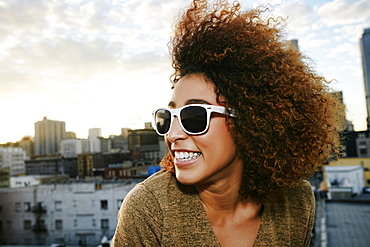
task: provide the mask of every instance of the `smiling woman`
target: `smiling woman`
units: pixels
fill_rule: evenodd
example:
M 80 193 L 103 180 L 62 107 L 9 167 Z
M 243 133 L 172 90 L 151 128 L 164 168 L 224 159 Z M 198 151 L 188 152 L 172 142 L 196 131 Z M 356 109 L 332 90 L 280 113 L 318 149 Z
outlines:
M 340 152 L 338 131 L 342 128 L 342 107 L 339 101 L 326 85 L 326 81 L 305 64 L 296 50 L 290 49 L 282 38 L 278 20 L 263 18 L 265 9 L 241 10 L 237 1 L 230 4 L 221 0 L 211 5 L 206 1 L 194 0 L 177 23 L 171 42 L 173 73 L 173 92 L 167 108 L 160 108 L 153 113 L 155 127 L 158 134 L 164 136 L 169 152 L 161 162 L 163 169 L 134 188 L 125 199 L 119 212 L 118 223 L 113 243 L 117 246 L 309 246 L 314 217 L 314 198 L 310 184 L 305 180 L 325 162 L 329 156 L 336 156 Z

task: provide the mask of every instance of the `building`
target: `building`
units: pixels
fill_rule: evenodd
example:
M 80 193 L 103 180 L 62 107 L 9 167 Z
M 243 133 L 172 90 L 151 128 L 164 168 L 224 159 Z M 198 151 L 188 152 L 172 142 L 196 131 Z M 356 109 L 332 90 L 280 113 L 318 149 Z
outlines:
M 110 152 L 112 148 L 112 140 L 109 138 L 103 138 L 101 135 L 101 129 L 99 128 L 91 128 L 93 129 L 89 129 L 89 134 L 88 139 L 89 143 L 90 153 L 93 153 Z
M 299 52 L 298 40 L 296 39 L 291 39 L 293 40 L 288 40 L 287 43 L 288 47 L 292 49 L 298 50 Z
M 111 152 L 112 146 L 112 140 L 108 138 L 99 137 L 98 140 L 99 138 L 100 149 L 102 153 L 107 153 Z
M 78 163 L 78 177 L 80 178 L 105 177 L 105 169 L 109 167 L 110 164 L 117 164 L 132 160 L 130 152 L 118 152 L 116 153 L 87 153 L 78 155 L 77 161 Z
M 78 174 L 77 173 L 77 158 L 68 158 L 57 156 L 46 156 L 44 157 L 37 157 L 31 160 L 26 160 L 26 175 L 69 175 L 70 178 L 76 178 Z
M 33 138 L 29 136 L 24 136 L 18 143 L 20 148 L 21 147 L 26 153 L 27 157 L 32 157 L 34 154 L 34 145 Z
M 90 152 L 93 153 L 98 153 L 102 151 L 101 148 L 100 140 L 101 134 L 101 129 L 99 128 L 91 128 L 93 129 L 89 129 L 89 132 L 88 139 L 90 143 Z
M 153 161 L 134 161 L 136 162 L 129 161 L 125 161 L 125 162 L 117 164 L 111 164 L 105 169 L 105 173 L 104 178 L 107 179 L 122 179 L 133 178 L 137 177 L 140 178 L 146 178 L 161 169 L 159 165 L 154 163 Z
M 363 166 L 359 165 L 335 166 L 329 165 L 331 166 L 324 166 L 324 176 L 325 176 L 331 199 L 349 199 L 357 195 L 361 194 L 365 186 L 364 171 Z
M 67 131 L 66 134 L 66 138 L 69 139 L 77 139 L 76 134 L 76 133 L 69 131 Z
M 329 166 L 342 167 L 349 167 L 358 166 L 362 167 L 364 175 L 360 179 L 363 180 L 364 186 L 369 187 L 370 187 L 370 157 L 361 157 L 363 158 L 357 157 L 353 157 L 355 158 L 339 158 L 338 160 L 332 161 L 329 162 Z
M 127 138 L 128 136 L 128 131 L 131 129 L 129 128 L 121 128 L 121 136 L 124 136 L 122 137 Z
M 145 129 L 129 130 L 128 133 L 128 145 L 129 149 L 133 154 L 133 158 L 136 160 L 151 160 L 157 163 L 162 159 L 167 152 L 167 148 L 165 148 L 164 141 L 163 137 L 160 137 L 153 128 L 149 128 Z
M 10 167 L 6 167 L 4 168 L 0 168 L 0 188 L 6 188 L 10 187 L 10 177 L 11 179 L 10 172 Z
M 136 184 L 143 180 L 131 180 L 129 181 L 113 181 L 70 182 L 43 184 L 19 188 L 12 188 L 0 189 L 0 245 L 17 245 L 30 246 L 34 245 L 43 246 L 49 246 L 53 243 L 63 243 L 69 246 L 96 246 L 100 244 L 103 237 L 111 239 L 114 233 L 117 222 L 117 214 L 123 199 L 127 194 Z
M 3 168 L 9 167 L 10 169 L 10 176 L 23 175 L 24 175 L 26 171 L 25 166 L 25 162 L 28 158 L 26 155 L 26 151 L 19 147 L 9 147 L 5 148 L 0 148 L 0 169 Z
M 14 147 L 12 148 L 21 147 L 26 153 L 27 157 L 32 157 L 34 154 L 34 145 L 33 138 L 29 136 L 25 136 L 19 141 L 14 143 L 10 142 L 4 144 L 0 144 L 0 149 L 1 147 L 3 148 Z
M 33 176 L 34 175 L 30 176 L 26 176 L 10 177 L 10 188 L 16 188 L 32 186 L 53 182 L 62 181 L 68 181 L 69 177 L 68 175 L 60 175 L 56 176 L 52 175 L 53 176 L 43 175 L 44 176 L 39 175 Z
M 42 121 L 35 122 L 34 152 L 36 156 L 51 155 L 57 155 L 60 149 L 60 143 L 63 139 L 67 139 L 66 138 L 65 122 L 59 121 L 50 120 L 44 117 Z
M 366 28 L 368 29 L 365 29 L 363 34 L 360 40 L 361 58 L 362 56 L 363 73 L 364 81 L 366 98 L 367 114 L 367 129 L 370 130 L 370 28 Z
M 365 130 L 367 131 L 348 131 L 343 133 L 342 140 L 344 148 L 343 158 L 344 157 L 356 157 L 361 158 L 370 157 L 370 130 Z
M 66 140 L 62 140 L 60 146 L 60 153 L 63 157 L 70 158 L 76 158 L 78 154 L 87 153 L 91 152 L 90 151 L 89 144 L 90 144 L 89 140 L 83 139 L 64 139 Z
M 125 151 L 129 150 L 128 146 L 127 135 L 126 137 L 122 135 L 112 135 L 108 138 L 111 140 L 111 151 L 115 152 L 124 151 Z

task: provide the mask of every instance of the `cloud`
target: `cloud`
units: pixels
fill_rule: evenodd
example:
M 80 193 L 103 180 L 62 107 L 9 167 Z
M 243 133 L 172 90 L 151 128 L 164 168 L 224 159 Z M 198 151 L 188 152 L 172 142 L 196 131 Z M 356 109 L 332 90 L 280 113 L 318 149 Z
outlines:
M 44 83 L 79 83 L 92 77 L 96 74 L 106 73 L 115 74 L 124 73 L 128 74 L 150 68 L 164 71 L 165 64 L 169 64 L 167 43 L 169 40 L 171 24 L 175 16 L 174 9 L 178 9 L 179 1 L 139 0 L 117 1 L 43 1 L 6 1 L 0 8 L 0 30 L 2 34 L 0 38 L 0 44 L 3 49 L 0 53 L 0 66 L 1 94 L 12 91 L 42 90 Z
M 303 33 L 312 28 L 313 21 L 312 18 L 313 11 L 312 7 L 302 2 L 292 1 L 294 2 L 288 2 L 280 5 L 276 10 L 276 14 L 282 16 L 283 18 L 287 18 L 286 20 L 287 26 L 290 30 L 294 30 L 297 34 Z
M 358 46 L 356 44 L 348 42 L 345 42 L 338 44 L 331 48 L 330 47 L 330 51 L 326 56 L 331 58 L 338 57 L 340 53 L 343 53 L 348 56 L 352 58 L 358 58 L 360 54 L 359 55 L 359 51 L 355 52 L 354 51 L 358 50 Z
M 369 19 L 370 13 L 370 1 L 366 0 L 360 0 L 356 1 L 352 0 L 334 0 L 321 6 L 317 9 L 317 13 L 321 18 L 323 23 L 329 26 L 334 26 L 359 23 L 364 22 Z

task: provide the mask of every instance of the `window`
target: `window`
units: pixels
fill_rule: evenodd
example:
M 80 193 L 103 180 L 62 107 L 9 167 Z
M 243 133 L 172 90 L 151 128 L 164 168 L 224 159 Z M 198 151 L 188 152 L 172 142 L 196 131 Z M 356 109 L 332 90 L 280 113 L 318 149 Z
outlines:
M 367 149 L 361 148 L 359 150 L 360 155 L 366 155 L 367 153 Z
M 31 230 L 32 228 L 32 224 L 31 220 L 24 220 L 24 230 Z
M 77 227 L 78 226 L 78 222 L 77 219 L 74 219 L 74 227 Z
M 108 201 L 106 200 L 102 200 L 100 201 L 101 203 L 101 209 L 103 210 L 107 210 L 108 208 Z
M 362 139 L 366 138 L 366 133 L 359 133 L 358 135 L 358 139 Z
M 96 220 L 94 219 L 92 219 L 92 227 L 96 227 Z
M 24 211 L 27 212 L 31 211 L 31 203 L 29 202 L 24 202 Z
M 15 210 L 16 212 L 20 212 L 21 210 L 21 203 L 20 202 L 16 202 L 15 205 Z
M 62 230 L 63 228 L 63 221 L 61 220 L 55 220 L 55 230 Z
M 107 219 L 101 219 L 101 229 L 109 229 L 109 220 Z
M 62 211 L 62 201 L 55 201 L 55 211 Z

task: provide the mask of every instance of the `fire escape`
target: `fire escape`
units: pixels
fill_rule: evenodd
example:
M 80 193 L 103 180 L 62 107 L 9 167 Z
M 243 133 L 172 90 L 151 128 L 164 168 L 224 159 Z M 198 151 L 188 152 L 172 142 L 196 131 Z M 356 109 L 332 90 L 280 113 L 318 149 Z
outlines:
M 39 202 L 34 206 L 32 207 L 32 211 L 34 214 L 36 218 L 36 221 L 32 228 L 33 231 L 36 232 L 47 232 L 47 228 L 44 219 L 42 219 L 42 216 L 47 213 L 46 207 L 40 202 Z

